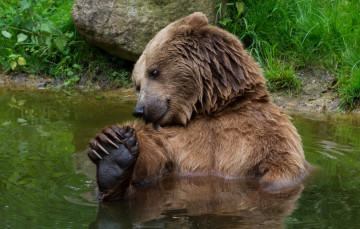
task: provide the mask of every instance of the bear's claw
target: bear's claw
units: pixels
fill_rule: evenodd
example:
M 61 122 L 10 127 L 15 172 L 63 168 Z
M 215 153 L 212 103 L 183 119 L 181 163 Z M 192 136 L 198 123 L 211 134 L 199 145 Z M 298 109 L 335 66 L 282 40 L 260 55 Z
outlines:
M 123 128 L 115 125 L 110 127 L 103 129 L 101 133 L 91 140 L 87 152 L 89 157 L 97 166 L 97 183 L 101 192 L 105 194 L 111 189 L 123 189 L 127 187 L 131 179 L 132 169 L 137 159 L 139 152 L 138 142 L 136 136 L 136 132 L 133 128 L 126 126 Z M 121 193 L 121 190 L 117 191 Z

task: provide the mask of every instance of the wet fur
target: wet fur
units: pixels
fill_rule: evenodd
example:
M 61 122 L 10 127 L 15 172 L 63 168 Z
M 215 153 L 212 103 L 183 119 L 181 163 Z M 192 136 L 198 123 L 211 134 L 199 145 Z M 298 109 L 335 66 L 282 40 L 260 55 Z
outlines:
M 308 173 L 310 166 L 305 160 L 300 137 L 286 114 L 270 101 L 261 69 L 234 35 L 208 24 L 206 17 L 201 13 L 195 13 L 169 25 L 161 31 L 150 41 L 136 65 L 133 74 L 133 80 L 136 86 L 140 88 L 140 97 L 138 103 L 149 108 L 149 114 L 158 117 L 151 109 L 152 105 L 162 106 L 165 111 L 155 125 L 136 121 L 127 124 L 135 129 L 140 152 L 131 175 L 131 185 L 127 186 L 129 191 L 138 185 L 148 183 L 167 175 L 173 174 L 190 176 L 211 175 L 225 178 L 258 177 L 263 188 L 270 192 L 298 184 Z M 156 79 L 150 79 L 147 70 L 155 66 L 160 69 L 160 76 Z M 115 188 L 110 192 L 114 195 L 124 192 Z

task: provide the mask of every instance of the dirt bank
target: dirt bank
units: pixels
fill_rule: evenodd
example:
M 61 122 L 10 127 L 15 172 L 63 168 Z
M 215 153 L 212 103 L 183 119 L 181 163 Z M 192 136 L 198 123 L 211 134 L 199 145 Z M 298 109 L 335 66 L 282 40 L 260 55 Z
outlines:
M 42 90 L 47 89 L 51 90 L 68 89 L 91 90 L 99 90 L 114 89 L 122 87 L 121 83 L 117 82 L 113 79 L 106 78 L 105 76 L 100 76 L 95 82 L 91 79 L 84 77 L 77 82 L 75 82 L 71 85 L 66 85 L 65 81 L 41 75 L 22 73 L 11 75 L 0 73 L 0 87 L 12 88 L 17 89 L 25 89 L 32 90 L 37 89 Z M 126 88 L 132 87 L 129 84 Z
M 343 112 L 339 106 L 342 99 L 338 96 L 334 87 L 336 83 L 335 79 L 328 74 L 313 72 L 309 72 L 307 73 L 302 73 L 298 74 L 298 78 L 302 81 L 302 89 L 299 93 L 295 93 L 290 91 L 278 91 L 270 93 L 273 101 L 278 105 L 283 108 L 287 110 L 294 111 L 299 111 L 321 113 L 328 112 L 332 113 Z
M 345 113 L 339 106 L 341 99 L 336 93 L 334 88 L 335 84 L 334 78 L 327 74 L 320 74 L 312 72 L 313 73 L 302 73 L 297 76 L 302 80 L 302 89 L 298 94 L 290 91 L 285 91 L 270 92 L 272 100 L 279 106 L 292 113 L 297 112 L 324 113 Z M 70 88 L 65 86 L 63 81 L 39 75 L 31 75 L 23 73 L 15 75 L 0 74 L 0 87 L 11 88 L 18 90 L 46 90 L 65 90 Z M 125 90 L 130 93 L 132 86 L 131 84 L 125 87 L 125 88 L 118 84 L 114 84 L 112 79 L 108 79 L 104 78 L 94 82 L 90 80 L 83 79 L 71 86 L 72 89 L 85 90 L 101 90 L 105 91 L 111 89 L 116 89 Z M 351 112 L 360 114 L 360 107 Z

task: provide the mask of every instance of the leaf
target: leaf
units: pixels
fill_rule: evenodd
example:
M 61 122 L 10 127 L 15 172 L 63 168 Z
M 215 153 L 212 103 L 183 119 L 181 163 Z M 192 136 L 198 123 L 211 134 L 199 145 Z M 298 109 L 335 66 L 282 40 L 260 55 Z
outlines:
M 10 66 L 11 64 L 11 69 L 14 70 L 16 68 L 17 64 L 15 61 L 11 61 Z
M 236 6 L 238 13 L 239 16 L 244 10 L 244 4 L 241 2 L 236 2 Z
M 27 35 L 23 34 L 24 33 L 19 33 L 17 36 L 17 42 L 19 43 L 25 41 L 27 39 Z
M 11 124 L 11 121 L 4 121 L 6 122 L 2 123 L 2 126 L 5 126 Z
M 52 43 L 51 42 L 52 37 L 50 36 L 48 37 L 46 37 L 45 43 L 48 47 L 49 48 L 50 48 Z
M 22 20 L 21 16 L 19 15 L 18 15 L 13 18 L 13 22 L 15 26 L 19 26 L 21 24 Z
M 26 123 L 27 121 L 27 120 L 20 118 L 19 119 L 18 117 L 17 122 L 22 123 Z
M 67 40 L 65 38 L 61 37 L 56 37 L 58 38 L 55 38 L 54 42 L 57 48 L 62 52 L 63 52 L 67 43 Z
M 8 103 L 8 106 L 12 108 L 16 108 L 16 109 L 20 110 L 22 109 L 18 106 L 14 104 Z
M 10 101 L 12 103 L 16 103 L 16 101 L 15 97 L 12 97 Z
M 17 59 L 19 56 L 18 54 L 10 54 L 9 57 L 11 60 Z
M 27 30 L 32 31 L 33 31 L 34 23 L 32 20 L 27 20 L 24 24 L 26 25 L 24 25 Z
M 36 46 L 39 42 L 38 41 L 38 37 L 34 35 L 32 35 L 31 38 L 32 43 L 36 44 Z
M 19 2 L 20 7 L 19 11 L 20 9 L 20 13 L 21 12 L 31 7 L 31 2 L 29 1 L 24 0 Z
M 226 26 L 227 23 L 233 21 L 229 18 L 224 18 L 223 20 L 219 21 L 220 24 L 224 26 Z
M 74 34 L 74 32 L 68 32 L 64 34 L 66 35 L 65 36 L 69 38 L 72 38 Z
M 40 30 L 41 26 L 40 24 L 35 24 L 35 26 L 33 26 L 32 31 L 35 32 L 36 32 Z
M 64 84 L 66 86 L 73 84 L 73 83 L 70 78 L 69 80 L 65 81 Z
M 73 66 L 73 68 L 81 70 L 81 66 L 77 64 L 73 64 L 72 68 Z
M 70 69 L 66 69 L 67 71 L 67 76 L 72 76 L 74 72 Z
M 18 60 L 18 64 L 22 66 L 25 65 L 26 65 L 26 61 L 23 57 L 19 57 Z
M 81 79 L 77 76 L 73 76 L 75 77 L 72 77 L 68 80 L 65 82 L 64 83 L 65 86 L 69 86 L 74 85 L 74 83 L 79 81 Z
M 27 101 L 25 100 L 19 100 L 18 103 L 19 106 L 25 105 L 23 104 Z
M 128 72 L 124 71 L 123 70 L 120 74 L 121 77 L 123 78 L 127 76 L 128 74 Z
M 48 33 L 52 33 L 52 30 L 50 26 L 48 25 L 50 24 L 43 23 L 42 25 L 41 23 L 40 30 L 40 31 Z
M 104 97 L 105 96 L 98 95 L 94 97 L 97 99 L 103 99 Z
M 12 36 L 12 34 L 6 31 L 1 31 L 1 33 L 4 37 L 9 38 L 13 37 Z

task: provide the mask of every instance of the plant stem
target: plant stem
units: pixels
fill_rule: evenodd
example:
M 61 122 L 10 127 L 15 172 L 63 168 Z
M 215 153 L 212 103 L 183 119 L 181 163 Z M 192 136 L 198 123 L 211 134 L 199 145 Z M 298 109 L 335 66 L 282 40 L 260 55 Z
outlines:
M 7 28 L 16 30 L 28 33 L 34 34 L 34 32 L 28 30 L 20 29 L 18 28 L 5 25 L 2 26 Z

